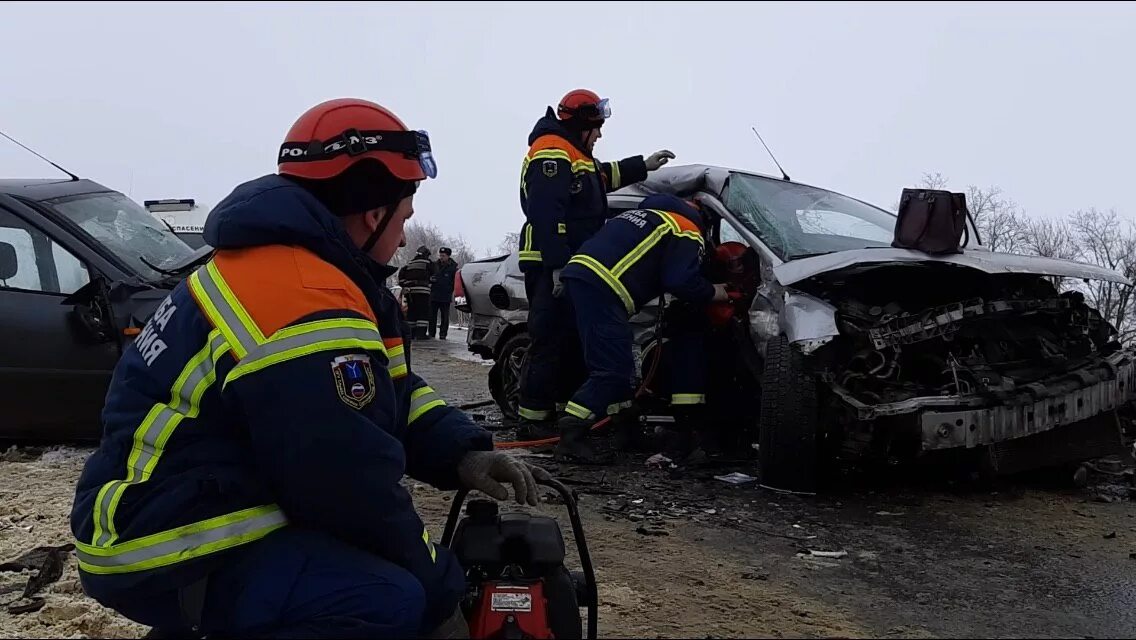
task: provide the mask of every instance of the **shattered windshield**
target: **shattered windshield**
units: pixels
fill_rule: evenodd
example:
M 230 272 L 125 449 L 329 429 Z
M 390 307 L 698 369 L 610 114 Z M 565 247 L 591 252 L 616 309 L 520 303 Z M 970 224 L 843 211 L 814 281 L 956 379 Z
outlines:
M 138 204 L 120 193 L 98 193 L 52 203 L 54 209 L 74 222 L 144 277 L 156 281 L 164 277 L 152 267 L 162 269 L 188 257 L 194 251 L 163 223 Z
M 775 179 L 743 174 L 733 174 L 730 179 L 726 206 L 781 259 L 786 261 L 798 258 L 837 251 L 890 246 L 894 235 L 895 216 L 883 210 L 845 196 L 821 189 Z

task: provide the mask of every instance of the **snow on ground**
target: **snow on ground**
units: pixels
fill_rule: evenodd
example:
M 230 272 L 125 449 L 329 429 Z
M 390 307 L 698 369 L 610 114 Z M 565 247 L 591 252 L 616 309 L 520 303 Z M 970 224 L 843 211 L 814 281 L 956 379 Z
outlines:
M 431 339 L 425 342 L 435 345 L 441 352 L 450 357 L 460 360 L 471 362 L 489 367 L 493 365 L 493 361 L 484 359 L 480 356 L 469 351 L 467 345 L 468 329 L 451 325 L 446 340 Z

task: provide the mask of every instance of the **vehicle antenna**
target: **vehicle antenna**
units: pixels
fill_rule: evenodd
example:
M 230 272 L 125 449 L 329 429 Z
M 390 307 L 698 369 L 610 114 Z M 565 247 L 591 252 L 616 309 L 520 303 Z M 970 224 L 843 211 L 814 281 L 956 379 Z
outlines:
M 71 177 L 71 181 L 77 181 L 81 179 L 79 177 L 63 168 L 59 165 L 21 143 L 13 138 L 0 129 L 0 134 L 4 137 L 50 164 L 57 169 Z
M 777 167 L 781 172 L 784 181 L 791 182 L 790 178 L 776 159 L 756 129 L 756 127 L 751 127 L 751 128 L 767 152 L 773 160 Z

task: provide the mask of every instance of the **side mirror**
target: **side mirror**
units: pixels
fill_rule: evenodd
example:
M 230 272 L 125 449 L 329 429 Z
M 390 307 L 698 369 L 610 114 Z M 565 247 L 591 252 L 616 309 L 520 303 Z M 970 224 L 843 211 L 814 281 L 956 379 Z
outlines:
M 116 340 L 112 327 L 112 309 L 105 288 L 105 282 L 101 276 L 96 276 L 87 284 L 63 300 L 63 304 L 73 305 L 72 311 L 68 314 L 71 324 L 86 341 L 93 344 L 112 342 Z
M 18 270 L 17 260 L 15 248 L 12 244 L 4 242 L 0 242 L 0 280 L 7 280 L 15 276 Z

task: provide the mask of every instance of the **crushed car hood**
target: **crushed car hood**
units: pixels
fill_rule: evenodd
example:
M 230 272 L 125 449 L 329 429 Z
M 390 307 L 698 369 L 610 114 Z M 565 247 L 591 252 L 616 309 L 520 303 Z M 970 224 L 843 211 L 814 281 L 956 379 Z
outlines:
M 1010 273 L 1022 273 L 1109 281 L 1130 286 L 1130 281 L 1119 273 L 1106 268 L 1060 259 L 973 250 L 960 254 L 933 256 L 913 250 L 893 248 L 874 248 L 842 251 L 789 261 L 772 268 L 779 282 L 786 286 L 817 275 L 858 266 L 901 263 L 947 263 L 968 267 L 991 274 Z

